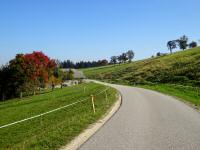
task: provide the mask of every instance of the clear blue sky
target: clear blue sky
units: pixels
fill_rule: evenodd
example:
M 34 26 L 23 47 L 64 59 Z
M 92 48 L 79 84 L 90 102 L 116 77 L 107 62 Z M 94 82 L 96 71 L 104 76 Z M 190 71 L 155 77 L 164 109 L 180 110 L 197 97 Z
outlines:
M 108 58 L 113 55 L 117 55 L 126 50 L 133 49 L 136 54 L 136 59 L 141 59 L 152 55 L 159 51 L 163 52 L 167 52 L 166 44 L 167 40 L 176 39 L 185 34 L 192 40 L 198 41 L 200 38 L 200 13 L 199 8 L 200 4 L 200 0 L 0 0 L 0 64 L 6 63 L 18 53 L 26 53 L 35 50 L 41 50 L 52 58 L 56 58 L 61 60 L 70 59 L 74 61 L 85 60 L 92 60 Z

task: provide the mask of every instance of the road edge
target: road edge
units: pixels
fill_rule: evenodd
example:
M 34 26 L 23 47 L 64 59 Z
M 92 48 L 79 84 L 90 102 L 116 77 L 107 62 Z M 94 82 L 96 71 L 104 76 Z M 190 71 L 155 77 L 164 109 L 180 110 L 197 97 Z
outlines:
M 106 114 L 94 123 L 88 126 L 87 129 L 86 129 L 68 144 L 67 145 L 60 148 L 60 150 L 76 150 L 83 144 L 99 130 L 105 123 L 111 119 L 111 118 L 119 109 L 122 103 L 122 96 L 120 92 L 118 90 L 117 92 L 118 96 L 117 100 L 107 112 Z
M 175 99 L 176 100 L 186 105 L 196 111 L 200 113 L 200 107 L 199 107 L 192 103 L 182 98 L 178 97 L 177 96 L 166 93 L 160 91 L 147 88 L 139 87 L 136 86 L 136 88 L 138 88 L 152 91 L 162 94 L 166 96 L 168 96 Z

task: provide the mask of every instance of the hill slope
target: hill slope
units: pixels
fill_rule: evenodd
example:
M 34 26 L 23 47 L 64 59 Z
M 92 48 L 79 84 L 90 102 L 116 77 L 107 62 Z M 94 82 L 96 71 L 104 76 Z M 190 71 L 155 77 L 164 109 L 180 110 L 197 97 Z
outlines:
M 164 56 L 157 57 L 124 64 L 118 65 L 113 65 L 102 67 L 83 69 L 84 74 L 89 78 L 94 79 L 103 80 L 108 82 L 133 85 L 136 84 L 140 84 L 163 83 L 173 83 L 185 85 L 196 86 L 200 86 L 200 47 L 189 49 L 184 51 L 180 51 L 175 53 Z

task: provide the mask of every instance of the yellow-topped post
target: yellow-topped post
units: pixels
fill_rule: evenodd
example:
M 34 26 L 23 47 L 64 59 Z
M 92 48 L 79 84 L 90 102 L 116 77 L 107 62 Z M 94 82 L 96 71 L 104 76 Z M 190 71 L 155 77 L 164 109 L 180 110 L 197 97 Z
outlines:
M 95 114 L 96 111 L 95 110 L 94 97 L 95 96 L 91 95 L 91 98 L 93 110 L 94 114 Z

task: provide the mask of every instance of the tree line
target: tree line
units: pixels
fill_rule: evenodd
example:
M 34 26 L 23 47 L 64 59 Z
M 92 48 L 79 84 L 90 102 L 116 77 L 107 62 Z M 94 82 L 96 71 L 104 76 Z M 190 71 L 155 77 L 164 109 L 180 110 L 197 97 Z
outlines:
M 96 67 L 108 65 L 110 63 L 105 59 L 101 60 L 95 61 L 82 61 L 74 63 L 73 61 L 69 60 L 62 61 L 58 61 L 59 66 L 62 68 L 76 68 L 74 69 L 85 68 Z
M 105 59 L 100 60 L 96 61 L 82 61 L 74 63 L 73 61 L 69 60 L 59 61 L 59 60 L 57 61 L 60 67 L 63 68 L 76 68 L 74 69 L 85 68 L 96 67 L 105 66 L 111 64 L 117 64 L 117 63 L 119 64 L 127 62 L 131 62 L 134 57 L 134 53 L 133 50 L 127 50 L 129 51 L 125 52 L 118 56 L 112 56 L 109 61 Z
M 124 63 L 128 62 L 126 61 L 131 62 L 132 61 L 135 55 L 133 51 L 134 50 L 128 50 L 127 52 L 120 54 L 122 55 L 116 56 L 112 56 L 110 62 L 111 64 L 115 64 L 120 63 L 118 64 Z
M 188 38 L 186 35 L 181 36 L 179 39 L 173 40 L 171 40 L 167 42 L 167 46 L 171 54 L 172 53 L 174 48 L 175 49 L 178 47 L 183 50 L 187 49 L 188 47 L 191 48 L 197 47 L 197 42 L 193 41 L 189 43 L 188 42 L 189 39 Z

